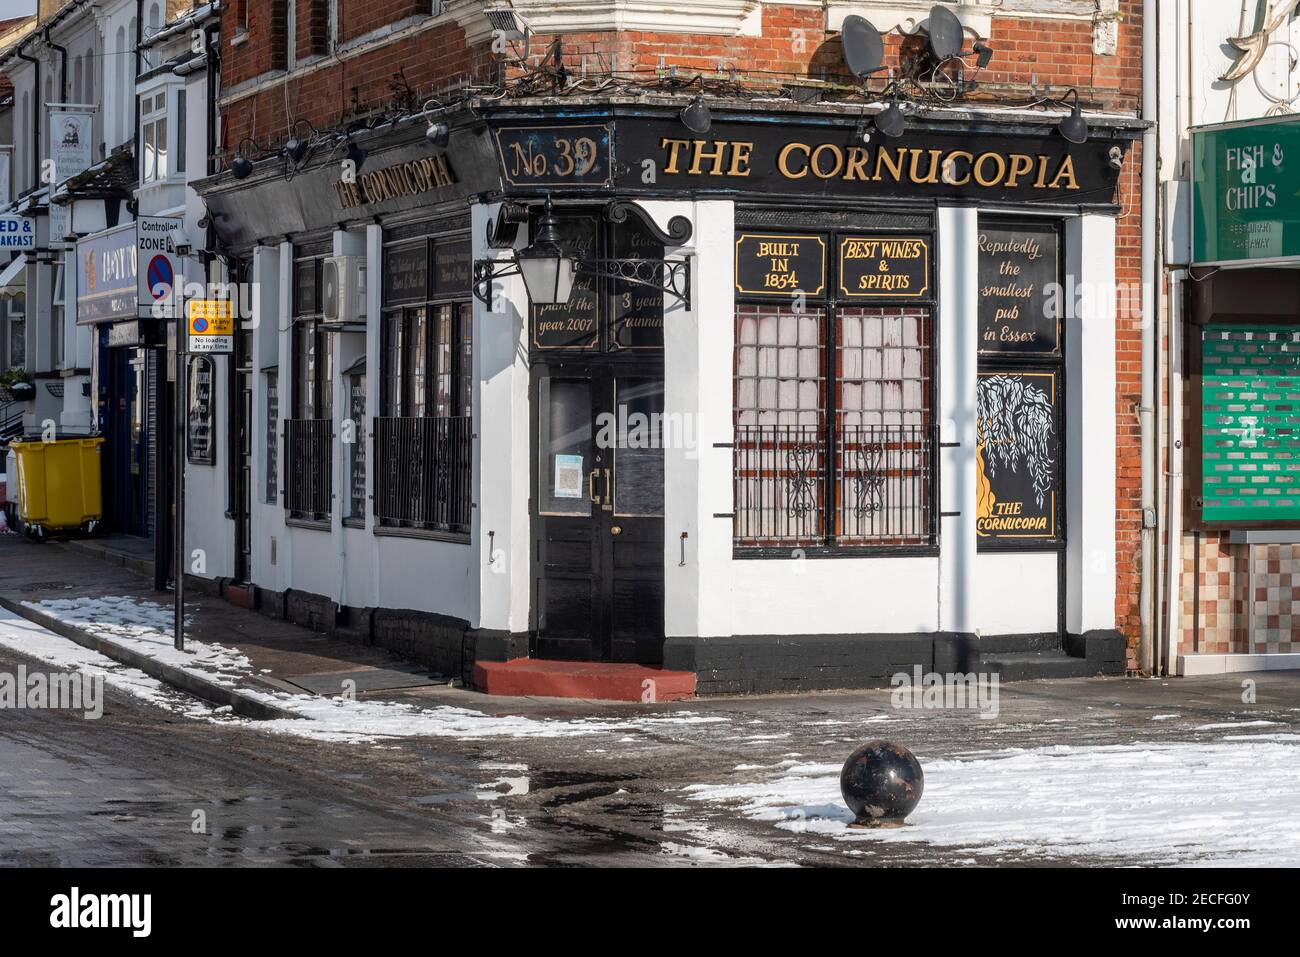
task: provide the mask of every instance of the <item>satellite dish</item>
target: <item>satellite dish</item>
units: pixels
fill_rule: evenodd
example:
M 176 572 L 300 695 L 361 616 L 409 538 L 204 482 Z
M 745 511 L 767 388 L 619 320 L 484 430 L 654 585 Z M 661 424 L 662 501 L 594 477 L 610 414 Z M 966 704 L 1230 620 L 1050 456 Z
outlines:
M 964 37 L 962 24 L 955 14 L 945 7 L 937 5 L 931 9 L 927 24 L 930 51 L 938 60 L 946 60 L 956 56 L 960 53 Z
M 882 69 L 884 54 L 884 45 L 880 32 L 868 21 L 860 15 L 850 15 L 844 19 L 842 26 L 842 42 L 844 59 L 850 70 L 856 77 L 863 78 Z

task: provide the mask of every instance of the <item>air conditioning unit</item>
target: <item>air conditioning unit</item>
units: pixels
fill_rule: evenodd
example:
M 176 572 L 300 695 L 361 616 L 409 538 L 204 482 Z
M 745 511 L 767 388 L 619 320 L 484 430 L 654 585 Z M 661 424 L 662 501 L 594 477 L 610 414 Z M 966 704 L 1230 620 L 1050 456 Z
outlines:
M 364 332 L 366 320 L 366 296 L 367 266 L 363 256 L 341 256 L 324 259 L 322 281 L 323 319 L 325 324 Z

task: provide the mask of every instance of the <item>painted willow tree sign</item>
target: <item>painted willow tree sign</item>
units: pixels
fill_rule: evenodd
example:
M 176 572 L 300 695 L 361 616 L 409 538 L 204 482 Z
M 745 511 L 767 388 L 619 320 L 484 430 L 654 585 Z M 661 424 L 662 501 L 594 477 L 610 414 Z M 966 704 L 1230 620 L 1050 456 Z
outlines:
M 1022 371 L 1014 372 L 981 372 L 978 381 L 977 412 L 977 535 L 984 543 L 1053 543 L 1060 540 L 1058 517 L 1061 485 L 1061 442 L 1058 411 L 1058 374 L 1053 371 Z
M 1060 243 L 1058 227 L 1052 223 L 1021 222 L 981 224 L 979 232 L 978 279 L 980 289 L 979 310 L 979 353 L 986 356 L 1047 357 L 1060 355 L 1060 324 L 1057 306 L 1059 285 Z

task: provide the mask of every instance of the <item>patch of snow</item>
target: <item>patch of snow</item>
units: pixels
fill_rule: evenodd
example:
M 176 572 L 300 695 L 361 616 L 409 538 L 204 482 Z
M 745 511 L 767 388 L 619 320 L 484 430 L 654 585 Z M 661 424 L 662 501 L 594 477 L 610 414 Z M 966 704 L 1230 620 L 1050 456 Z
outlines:
M 685 792 L 694 800 L 737 809 L 745 816 L 789 831 L 832 837 L 845 842 L 929 844 L 957 848 L 986 858 L 1014 853 L 1049 860 L 1079 856 L 1163 864 L 1211 864 L 1300 867 L 1300 829 L 1295 826 L 1295 795 L 1300 792 L 1300 748 L 1293 744 L 1269 741 L 1225 743 L 1167 742 L 1104 746 L 1055 746 L 1032 749 L 1006 749 L 975 758 L 924 761 L 925 795 L 905 828 L 886 830 L 849 829 L 852 818 L 838 790 L 841 765 L 812 763 L 773 767 L 764 779 L 686 787 Z
M 536 719 L 522 716 L 502 716 L 446 705 L 427 707 L 401 702 L 323 697 L 241 687 L 241 694 L 298 716 L 259 722 L 228 715 L 224 723 L 239 723 L 263 732 L 331 742 L 374 743 L 390 739 L 414 737 L 451 737 L 463 740 L 502 737 L 552 738 L 623 733 L 622 742 L 639 740 L 626 732 L 728 722 L 728 718 L 681 711 L 625 718 Z M 123 596 L 119 597 L 58 599 L 25 603 L 28 607 L 91 632 L 104 639 L 229 688 L 237 686 L 254 670 L 244 654 L 221 645 L 187 640 L 184 653 L 172 647 L 172 606 Z M 148 677 L 4 611 L 5 630 L 0 640 L 15 650 L 41 657 L 43 653 L 59 659 L 42 658 L 69 668 L 97 669 L 111 685 L 189 716 L 213 719 L 216 711 Z
M 1279 724 L 1279 722 L 1264 720 L 1256 720 L 1252 721 L 1239 721 L 1205 724 L 1197 726 L 1191 730 L 1200 731 L 1225 730 L 1234 730 L 1243 728 L 1254 727 L 1272 726 Z

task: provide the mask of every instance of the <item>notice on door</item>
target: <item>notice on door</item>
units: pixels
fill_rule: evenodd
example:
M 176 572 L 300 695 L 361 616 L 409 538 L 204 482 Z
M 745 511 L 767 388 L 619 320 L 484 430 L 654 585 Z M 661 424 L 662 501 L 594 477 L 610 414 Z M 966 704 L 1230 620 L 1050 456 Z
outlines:
M 554 458 L 554 472 L 553 497 L 571 499 L 582 497 L 583 456 L 570 454 L 556 454 Z
M 988 356 L 1055 356 L 1060 354 L 1059 291 L 1060 240 L 1057 228 L 1051 223 L 1017 223 L 1013 225 L 982 226 L 979 232 L 979 353 Z

